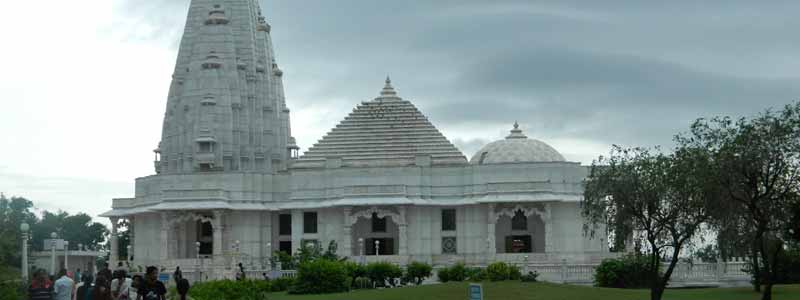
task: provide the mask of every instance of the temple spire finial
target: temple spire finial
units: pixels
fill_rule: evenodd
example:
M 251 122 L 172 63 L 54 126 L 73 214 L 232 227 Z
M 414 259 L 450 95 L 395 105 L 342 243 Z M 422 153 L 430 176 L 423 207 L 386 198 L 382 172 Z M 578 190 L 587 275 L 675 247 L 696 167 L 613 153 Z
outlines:
M 381 98 L 392 98 L 396 97 L 397 93 L 396 92 L 391 84 L 391 80 L 388 74 L 385 81 L 385 85 L 382 90 L 380 94 Z
M 523 134 L 521 129 L 519 129 L 519 125 L 517 121 L 515 121 L 513 125 L 513 129 L 511 130 L 511 134 L 506 137 L 506 139 L 523 139 L 527 138 L 527 136 Z

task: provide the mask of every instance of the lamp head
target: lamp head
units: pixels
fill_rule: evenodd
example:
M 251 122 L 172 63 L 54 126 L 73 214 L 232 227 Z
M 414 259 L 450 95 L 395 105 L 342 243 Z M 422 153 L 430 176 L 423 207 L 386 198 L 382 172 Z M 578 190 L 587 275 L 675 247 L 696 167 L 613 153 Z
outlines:
M 57 234 L 56 232 L 52 232 L 50 236 L 51 236 L 52 239 L 56 239 L 57 238 Z
M 24 222 L 20 225 L 20 230 L 24 233 L 28 232 L 30 229 L 30 228 L 29 224 L 28 224 Z

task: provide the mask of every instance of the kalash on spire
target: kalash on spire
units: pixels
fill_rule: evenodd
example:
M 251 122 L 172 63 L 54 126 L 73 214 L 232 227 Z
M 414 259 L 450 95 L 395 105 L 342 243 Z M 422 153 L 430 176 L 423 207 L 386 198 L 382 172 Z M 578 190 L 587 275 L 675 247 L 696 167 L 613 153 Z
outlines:
M 116 266 L 120 256 L 117 228 L 125 223 L 130 239 L 128 257 L 130 265 L 153 266 L 201 274 L 208 280 L 235 278 L 235 270 L 274 274 L 269 263 L 277 250 L 290 255 L 305 247 L 332 247 L 338 256 L 354 259 L 367 256 L 404 265 L 412 261 L 442 262 L 456 260 L 485 266 L 495 261 L 552 265 L 569 258 L 571 263 L 594 264 L 609 256 L 607 240 L 583 235 L 580 207 L 587 167 L 566 160 L 553 148 L 539 140 L 525 136 L 517 123 L 507 138 L 487 144 L 469 160 L 412 101 L 401 97 L 387 76 L 377 97 L 360 103 L 300 157 L 290 130 L 289 112 L 284 97 L 282 78 L 271 44 L 271 28 L 262 15 L 257 0 L 192 0 L 167 100 L 161 140 L 156 150 L 155 175 L 137 178 L 134 197 L 113 199 L 112 209 L 100 216 L 110 218 L 112 229 L 110 241 L 110 266 Z

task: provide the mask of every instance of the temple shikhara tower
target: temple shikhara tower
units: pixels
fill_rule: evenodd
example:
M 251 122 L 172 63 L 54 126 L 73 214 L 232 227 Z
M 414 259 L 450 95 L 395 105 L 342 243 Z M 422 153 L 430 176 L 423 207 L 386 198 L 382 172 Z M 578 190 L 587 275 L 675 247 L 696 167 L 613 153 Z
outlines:
M 279 267 L 268 263 L 275 252 L 295 253 L 300 247 L 324 247 L 335 244 L 337 253 L 356 261 L 389 261 L 401 264 L 421 260 L 437 265 L 460 261 L 481 266 L 493 261 L 559 263 L 565 260 L 575 263 L 592 263 L 610 255 L 604 239 L 584 236 L 579 207 L 587 168 L 565 158 L 544 142 L 528 137 L 515 122 L 507 138 L 488 144 L 468 160 L 411 101 L 401 98 L 390 79 L 376 78 L 377 98 L 360 103 L 337 125 L 301 156 L 291 131 L 290 112 L 283 91 L 282 75 L 271 41 L 271 26 L 263 17 L 257 0 L 192 0 L 167 98 L 161 138 L 155 149 L 154 174 L 136 179 L 135 197 L 113 199 L 112 210 L 101 215 L 112 220 L 111 261 L 126 260 L 133 266 L 157 265 L 170 269 L 180 266 L 184 273 L 202 274 L 203 278 L 232 277 L 232 266 L 240 262 L 249 270 L 260 272 Z M 129 257 L 119 257 L 117 227 L 126 221 L 131 237 Z

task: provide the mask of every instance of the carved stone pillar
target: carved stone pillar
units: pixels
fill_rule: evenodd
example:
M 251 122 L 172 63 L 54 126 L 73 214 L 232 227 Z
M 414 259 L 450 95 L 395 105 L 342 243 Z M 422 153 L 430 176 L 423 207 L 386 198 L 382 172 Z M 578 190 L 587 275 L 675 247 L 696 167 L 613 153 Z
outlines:
M 224 221 L 223 223 L 224 212 L 220 210 L 213 211 L 214 217 L 212 221 L 213 237 L 213 253 L 214 260 L 222 259 L 223 249 L 223 241 Z
M 292 250 L 292 254 L 296 253 L 297 250 L 306 245 L 302 245 L 303 233 L 303 212 L 300 210 L 292 210 L 291 213 L 292 224 L 291 231 Z
M 130 248 L 127 259 L 131 261 L 131 258 L 136 259 L 135 252 L 135 227 L 134 225 L 135 221 L 135 217 L 132 216 L 128 218 L 129 244 Z
M 115 268 L 117 264 L 119 256 L 118 245 L 118 234 L 117 232 L 118 228 L 118 224 L 119 218 L 111 218 L 111 222 L 112 228 L 111 227 L 110 246 L 110 267 Z
M 495 204 L 487 204 L 487 226 L 486 253 L 490 255 L 496 254 L 496 228 L 497 216 L 495 212 Z
M 408 255 L 408 237 L 407 230 L 406 213 L 407 207 L 403 206 L 398 207 L 399 219 L 398 226 L 398 233 L 400 241 L 399 242 L 399 255 Z
M 169 256 L 169 239 L 168 237 L 170 225 L 169 222 L 169 217 L 167 212 L 161 212 L 160 215 L 161 219 L 160 242 L 160 258 L 163 265 L 168 260 Z
M 352 207 L 347 206 L 343 208 L 343 223 L 344 227 L 343 230 L 342 239 L 340 243 L 342 251 L 339 255 L 348 256 L 353 256 L 352 247 L 352 228 L 351 217 Z
M 552 207 L 549 203 L 545 205 L 545 210 L 543 218 L 545 230 L 545 253 L 550 253 L 555 251 L 554 247 L 552 229 L 553 225 L 552 218 Z

